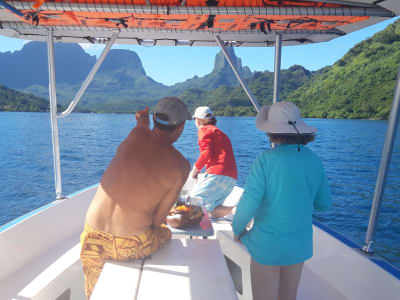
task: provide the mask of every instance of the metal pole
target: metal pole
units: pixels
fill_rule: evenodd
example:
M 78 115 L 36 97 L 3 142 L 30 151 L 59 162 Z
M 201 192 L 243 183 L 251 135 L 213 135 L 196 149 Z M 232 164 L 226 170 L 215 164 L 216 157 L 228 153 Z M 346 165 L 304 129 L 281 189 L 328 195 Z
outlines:
M 83 83 L 80 89 L 77 93 L 74 99 L 70 104 L 68 108 L 63 112 L 57 115 L 58 119 L 66 116 L 70 114 L 78 103 L 82 96 L 85 91 L 89 85 L 105 58 L 112 46 L 117 38 L 119 34 L 119 31 L 114 33 L 105 47 L 102 52 L 89 74 Z
M 388 126 L 383 149 L 381 159 L 372 205 L 368 227 L 365 241 L 365 245 L 363 246 L 362 250 L 368 253 L 373 253 L 373 241 L 376 229 L 381 202 L 383 198 L 386 181 L 387 174 L 388 170 L 388 166 L 390 161 L 394 143 L 399 115 L 400 99 L 400 66 L 399 68 L 397 78 L 397 82 L 393 101 L 391 114 L 389 120 Z
M 52 137 L 53 155 L 54 165 L 55 181 L 56 199 L 60 199 L 64 197 L 62 193 L 61 176 L 60 156 L 59 145 L 58 131 L 57 116 L 57 106 L 56 91 L 55 70 L 54 57 L 53 30 L 48 28 L 47 35 L 48 64 L 49 76 L 49 89 L 50 109 L 51 119 Z
M 248 88 L 246 84 L 242 79 L 231 59 L 224 46 L 222 41 L 219 36 L 220 35 L 216 35 L 215 38 L 217 43 L 221 49 L 224 55 L 232 69 L 238 80 L 242 86 L 246 93 L 256 110 L 258 112 L 260 107 L 257 102 L 254 96 Z
M 274 73 L 274 82 L 273 99 L 273 103 L 279 102 L 280 82 L 281 61 L 282 43 L 282 35 L 280 34 L 276 34 L 275 43 L 275 52 Z

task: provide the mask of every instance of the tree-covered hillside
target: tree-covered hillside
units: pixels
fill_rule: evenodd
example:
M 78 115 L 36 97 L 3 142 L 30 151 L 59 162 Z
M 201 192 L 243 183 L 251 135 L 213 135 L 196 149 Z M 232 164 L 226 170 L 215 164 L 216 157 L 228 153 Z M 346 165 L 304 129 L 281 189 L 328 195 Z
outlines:
M 49 110 L 49 103 L 46 99 L 35 96 L 31 94 L 27 94 L 10 89 L 1 85 L 0 86 L 0 111 L 23 111 L 40 112 Z
M 398 67 L 400 60 L 400 21 L 396 21 L 385 29 L 366 40 L 357 44 L 342 58 L 332 66 L 324 69 L 320 74 L 314 76 L 301 87 L 289 95 L 286 99 L 299 105 L 304 116 L 308 117 L 331 118 L 387 119 L 390 113 Z
M 193 110 L 197 106 L 206 105 L 211 107 L 217 115 L 234 116 L 254 116 L 256 112 L 247 96 L 241 86 L 233 87 L 224 86 L 208 91 L 201 89 L 189 89 L 179 96 L 188 104 L 189 108 Z M 266 71 L 264 72 L 255 72 L 253 76 L 247 80 L 247 85 L 260 105 L 265 104 L 271 104 L 273 96 L 273 84 L 274 76 L 273 72 Z M 295 65 L 288 69 L 281 71 L 281 97 L 284 98 L 299 87 L 312 76 L 311 72 L 301 66 Z

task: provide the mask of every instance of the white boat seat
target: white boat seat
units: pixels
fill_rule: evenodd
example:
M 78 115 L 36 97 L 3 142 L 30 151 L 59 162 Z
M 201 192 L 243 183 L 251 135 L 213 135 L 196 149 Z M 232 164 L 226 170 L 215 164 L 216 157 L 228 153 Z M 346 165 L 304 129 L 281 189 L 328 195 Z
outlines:
M 16 296 L 12 297 L 13 300 L 41 300 L 64 299 L 85 299 L 83 285 L 84 280 L 80 258 L 80 244 L 77 243 L 52 263 L 29 282 Z
M 104 265 L 102 271 L 90 298 L 90 300 L 112 299 L 127 300 L 136 299 L 136 296 L 144 260 L 138 260 L 134 261 L 125 262 L 107 261 Z
M 233 238 L 233 230 L 219 230 L 216 237 L 220 242 L 222 251 L 227 259 L 227 263 L 240 300 L 252 299 L 250 267 L 251 257 L 245 246 L 242 244 L 235 242 Z M 322 277 L 309 268 L 309 260 L 304 266 L 298 292 L 297 299 L 302 300 L 314 300 L 323 299 L 348 300 L 349 298 L 344 297 L 339 291 Z
M 217 240 L 187 239 L 173 239 L 143 262 L 106 262 L 92 295 L 91 300 L 115 299 L 124 300 L 143 300 L 152 299 L 175 300 L 218 300 L 222 299 L 226 300 L 237 299 L 235 290 Z
M 233 236 L 233 230 L 218 230 L 216 236 L 220 243 L 222 252 L 224 255 L 237 292 L 240 300 L 252 299 L 251 281 L 250 274 L 250 265 L 251 257 L 245 246 L 242 244 L 234 241 Z

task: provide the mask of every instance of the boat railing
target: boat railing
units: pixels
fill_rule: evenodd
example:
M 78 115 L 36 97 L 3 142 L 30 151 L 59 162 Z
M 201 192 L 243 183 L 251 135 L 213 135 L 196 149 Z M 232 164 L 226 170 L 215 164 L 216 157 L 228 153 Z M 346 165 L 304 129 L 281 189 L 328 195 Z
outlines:
M 397 75 L 397 80 L 391 112 L 390 116 L 380 163 L 375 189 L 367 232 L 365 240 L 365 244 L 362 248 L 362 250 L 368 253 L 374 253 L 372 248 L 381 204 L 384 194 L 384 190 L 390 161 L 393 150 L 394 140 L 396 136 L 396 130 L 398 125 L 400 102 L 400 66 Z

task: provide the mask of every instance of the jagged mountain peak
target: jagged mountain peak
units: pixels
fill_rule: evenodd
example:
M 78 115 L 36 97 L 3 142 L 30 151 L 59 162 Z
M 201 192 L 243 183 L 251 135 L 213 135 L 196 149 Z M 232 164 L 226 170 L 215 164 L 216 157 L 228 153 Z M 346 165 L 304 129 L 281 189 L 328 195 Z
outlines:
M 230 66 L 223 53 L 222 50 L 216 55 L 214 62 L 214 67 L 212 72 L 214 73 L 223 70 L 230 70 Z M 236 68 L 240 69 L 242 68 L 241 59 L 237 57 L 234 51 L 233 47 L 227 47 L 225 48 L 228 54 Z
M 111 49 L 106 59 L 103 63 L 99 71 L 106 72 L 118 70 L 120 71 L 123 70 L 131 74 L 139 73 L 145 75 L 146 75 L 145 71 L 143 67 L 140 59 L 136 52 L 130 50 L 120 49 Z

